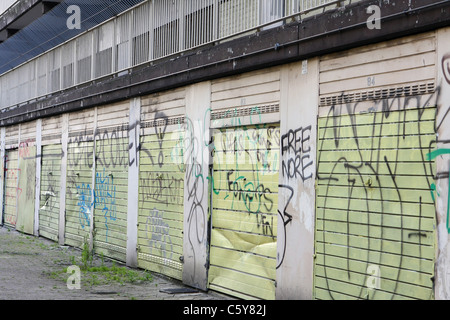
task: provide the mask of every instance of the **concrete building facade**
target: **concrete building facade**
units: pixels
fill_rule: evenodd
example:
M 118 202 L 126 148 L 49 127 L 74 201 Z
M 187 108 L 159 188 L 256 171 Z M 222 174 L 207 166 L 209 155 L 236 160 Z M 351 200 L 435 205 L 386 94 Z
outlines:
M 109 6 L 111 14 L 101 19 L 80 19 L 93 24 L 25 61 L 0 74 L 1 177 L 0 182 L 1 224 L 31 235 L 46 237 L 64 245 L 81 247 L 87 242 L 94 252 L 126 263 L 131 267 L 147 269 L 182 281 L 187 285 L 203 290 L 214 290 L 244 299 L 449 299 L 450 289 L 448 278 L 449 191 L 448 106 L 450 91 L 450 1 L 418 0 L 305 1 L 293 0 L 206 0 L 186 1 L 151 0 L 134 2 L 123 1 L 129 8 Z M 59 12 L 60 19 L 76 18 L 76 11 L 60 10 L 76 5 L 83 11 L 84 1 L 62 1 L 34 21 Z M 6 54 L 18 37 L 32 34 L 32 23 L 0 44 L 0 54 Z M 99 12 L 90 8 L 91 16 Z

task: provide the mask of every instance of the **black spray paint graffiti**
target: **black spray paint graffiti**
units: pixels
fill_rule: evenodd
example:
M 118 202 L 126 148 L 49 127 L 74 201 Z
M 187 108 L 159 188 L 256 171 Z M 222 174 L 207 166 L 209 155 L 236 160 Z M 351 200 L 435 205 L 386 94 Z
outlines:
M 417 258 L 422 259 L 422 241 L 429 240 L 430 235 L 422 229 L 421 222 L 425 210 L 432 215 L 434 207 L 428 191 L 414 201 L 405 197 L 409 193 L 407 178 L 420 182 L 425 190 L 430 187 L 433 179 L 432 165 L 426 161 L 424 151 L 434 143 L 433 131 L 428 124 L 435 119 L 435 109 L 429 107 L 437 105 L 440 89 L 429 97 L 413 96 L 401 97 L 374 101 L 374 110 L 380 109 L 380 112 L 375 112 L 364 115 L 356 115 L 357 104 L 348 103 L 342 106 L 332 106 L 325 121 L 320 139 L 317 174 L 319 186 L 317 218 L 319 222 L 318 239 L 322 247 L 323 276 L 325 280 L 325 287 L 331 298 L 335 299 L 336 284 L 332 282 L 333 260 L 330 256 L 334 241 L 337 241 L 332 229 L 339 219 L 345 243 L 336 243 L 340 250 L 345 250 L 346 271 L 348 280 L 359 288 L 359 293 L 354 293 L 358 298 L 368 299 L 365 279 L 360 282 L 354 279 L 351 254 L 354 250 L 366 250 L 366 271 L 373 265 L 381 265 L 382 254 L 378 255 L 378 261 L 369 258 L 369 251 L 385 252 L 385 242 L 372 237 L 376 233 L 380 239 L 385 239 L 385 234 L 395 231 L 396 247 L 399 252 L 395 274 L 391 276 L 396 285 L 388 293 L 393 299 L 397 293 L 400 277 L 404 266 L 405 246 L 412 242 L 418 246 Z M 353 241 L 358 232 L 365 235 L 367 242 L 367 248 L 359 248 Z M 395 209 L 399 221 L 395 229 L 384 223 L 388 216 L 393 213 Z M 371 117 L 370 134 L 367 134 L 367 125 L 358 124 L 359 117 Z M 407 168 L 412 162 L 417 163 L 418 172 L 409 173 Z M 409 216 L 414 213 L 418 222 L 416 228 L 411 226 Z M 357 233 L 352 217 L 360 216 Z M 327 154 L 334 153 L 340 158 L 332 162 Z M 415 158 L 406 158 L 406 154 L 416 152 Z M 432 294 L 432 284 L 430 280 L 428 293 Z M 422 119 L 427 110 L 428 118 Z M 357 202 L 359 206 L 356 211 Z
M 272 215 L 274 208 L 274 193 L 268 184 L 263 182 L 263 178 L 278 173 L 278 155 L 280 136 L 280 131 L 278 127 L 270 125 L 257 125 L 249 127 L 244 126 L 219 130 L 215 131 L 213 143 L 215 161 L 214 176 L 219 175 L 215 182 L 212 178 L 214 194 L 225 200 L 232 200 L 229 209 L 234 210 L 235 205 L 243 204 L 246 212 L 255 217 L 257 227 L 261 229 L 263 235 L 274 237 L 274 215 Z M 234 169 L 226 169 L 233 165 Z
M 56 208 L 56 202 L 59 197 L 59 193 L 58 186 L 59 184 L 56 177 L 54 173 L 59 171 L 55 164 L 56 160 L 51 158 L 52 157 L 47 155 L 42 157 L 43 161 L 47 164 L 46 174 L 42 176 L 41 183 L 45 187 L 41 189 L 41 192 L 44 203 L 41 209 L 45 209 L 51 212 Z
M 448 53 L 444 55 L 441 61 L 441 66 L 444 77 L 448 85 L 449 83 L 450 85 L 450 53 Z
M 302 127 L 295 130 L 291 130 L 281 138 L 282 162 L 282 176 L 288 179 L 294 179 L 301 178 L 303 182 L 313 178 L 313 164 L 310 143 L 310 138 L 312 127 L 310 126 L 304 128 Z
M 264 184 L 251 181 L 248 181 L 247 177 L 243 175 L 237 176 L 235 170 L 231 170 L 226 173 L 227 178 L 227 182 L 228 190 L 232 194 L 234 199 L 243 202 L 248 212 L 253 213 L 257 213 L 262 211 L 263 208 L 266 213 L 272 211 L 273 207 L 273 201 L 270 195 L 270 189 L 264 186 Z
M 277 269 L 283 264 L 286 252 L 287 242 L 287 226 L 292 222 L 293 216 L 288 213 L 287 209 L 293 198 L 295 193 L 294 189 L 290 186 L 284 185 L 279 185 L 279 192 L 283 189 L 287 189 L 290 194 L 282 213 L 278 209 L 278 214 L 281 220 L 282 224 L 283 235 L 278 235 L 279 242 L 279 246 L 283 246 L 281 250 L 278 250 L 277 257 L 278 264 L 277 265 Z M 280 241 L 280 236 L 282 238 Z M 280 254 L 281 251 L 281 256 Z
M 187 222 L 187 237 L 191 250 L 194 268 L 192 274 L 193 282 L 196 275 L 197 261 L 197 251 L 200 245 L 206 245 L 208 225 L 207 208 L 204 203 L 205 199 L 204 188 L 208 178 L 204 171 L 208 169 L 207 165 L 210 152 L 209 138 L 207 138 L 209 134 L 204 121 L 203 125 L 199 122 L 194 123 L 191 119 L 186 118 L 186 134 L 185 167 L 186 165 L 185 185 L 187 197 L 189 204 Z
M 95 132 L 94 139 L 97 141 L 96 146 L 96 155 L 95 157 L 97 165 L 106 168 L 114 168 L 119 167 L 126 168 L 129 164 L 129 136 L 130 130 L 127 125 L 122 125 L 121 127 L 110 129 L 100 129 Z
M 155 116 L 154 126 L 155 130 L 155 133 L 158 139 L 159 147 L 160 148 L 158 156 L 158 164 L 160 168 L 162 168 L 164 164 L 164 157 L 163 146 L 164 138 L 166 133 L 168 122 L 168 118 L 164 113 L 160 112 L 158 112 Z M 157 126 L 158 120 L 163 120 L 164 122 L 164 126 Z
M 303 126 L 294 130 L 290 130 L 281 137 L 281 173 L 283 178 L 286 183 L 293 183 L 295 186 L 299 180 L 303 183 L 314 178 L 314 165 L 311 144 L 311 140 L 312 126 Z M 287 209 L 296 195 L 296 191 L 292 186 L 282 183 L 279 187 L 279 194 L 283 194 L 283 189 L 287 191 L 288 197 L 283 212 L 277 211 L 282 223 L 282 234 L 279 235 L 279 239 L 277 258 L 278 264 L 277 269 L 283 264 L 286 253 L 288 228 L 294 217 L 288 213 Z
M 71 167 L 84 166 L 90 169 L 93 167 L 93 147 L 94 149 L 93 143 L 94 139 L 92 134 L 89 133 L 87 129 L 82 132 L 78 133 L 78 135 L 69 138 L 68 144 L 75 147 L 75 152 L 68 153 L 68 166 Z
M 163 173 L 151 172 L 140 172 L 140 191 L 143 195 L 141 199 L 141 203 L 150 200 L 166 205 L 183 205 L 183 198 L 179 191 L 184 189 L 184 179 L 175 177 L 175 176 L 169 173 L 161 172 Z

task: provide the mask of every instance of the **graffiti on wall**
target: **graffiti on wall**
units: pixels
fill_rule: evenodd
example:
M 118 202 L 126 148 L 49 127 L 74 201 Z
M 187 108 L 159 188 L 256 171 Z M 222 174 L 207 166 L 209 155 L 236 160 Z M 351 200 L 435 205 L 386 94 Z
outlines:
M 312 126 L 304 127 L 301 127 L 295 130 L 289 130 L 281 139 L 282 163 L 282 176 L 288 180 L 291 179 L 300 179 L 304 182 L 313 178 L 313 159 L 314 157 L 311 153 L 310 143 Z
M 298 183 L 304 184 L 314 179 L 315 172 L 314 163 L 315 156 L 312 153 L 312 145 L 314 142 L 311 138 L 313 126 L 309 125 L 299 127 L 295 129 L 291 129 L 281 136 L 281 168 L 280 172 L 283 183 L 279 185 L 279 194 L 284 196 L 284 206 L 282 211 L 278 208 L 278 216 L 281 222 L 280 237 L 278 242 L 277 263 L 277 269 L 281 267 L 285 259 L 288 235 L 291 231 L 290 228 L 294 215 L 288 212 L 289 208 L 296 205 L 300 196 L 298 189 Z M 299 212 L 301 222 L 308 218 Z M 308 227 L 312 223 L 304 223 Z M 299 207 L 306 206 L 303 202 Z M 309 217 L 308 221 L 313 219 Z M 306 210 L 298 210 L 302 212 Z
M 155 254 L 153 251 L 156 251 L 157 255 L 162 257 L 166 259 L 173 259 L 174 251 L 174 245 L 170 233 L 171 229 L 169 224 L 166 221 L 164 217 L 164 212 L 154 209 L 150 210 L 145 223 L 145 227 L 146 237 L 148 241 L 150 250 L 150 254 Z
M 11 161 L 7 154 L 5 157 L 5 179 L 6 183 L 5 188 L 5 213 L 4 217 L 5 219 L 5 223 L 15 226 L 17 217 L 16 210 L 16 200 L 20 197 L 22 193 L 22 189 L 18 185 L 18 181 L 21 173 L 20 169 L 11 167 L 10 163 L 14 163 L 17 167 L 17 160 Z
M 104 219 L 104 224 L 106 231 L 106 242 L 108 242 L 109 223 L 117 220 L 116 190 L 116 186 L 114 183 L 114 178 L 113 174 L 107 174 L 105 167 L 102 172 L 97 172 L 96 177 L 94 197 L 94 209 L 97 209 L 101 211 L 102 218 Z
M 199 257 L 204 255 L 202 248 L 206 246 L 207 241 L 208 217 L 207 199 L 204 190 L 207 183 L 208 175 L 208 159 L 210 152 L 210 141 L 208 133 L 209 129 L 205 127 L 205 123 L 200 120 L 193 120 L 186 117 L 185 130 L 185 152 L 184 159 L 186 171 L 185 176 L 185 205 L 187 205 L 187 224 L 184 229 L 187 235 L 187 242 L 189 246 L 190 257 L 192 260 L 192 283 L 196 283 L 197 272 Z
M 91 214 L 93 202 L 92 201 L 92 192 L 90 184 L 83 184 L 76 185 L 78 199 L 77 205 L 78 207 L 78 211 L 79 215 L 78 216 L 80 224 L 83 229 L 90 227 L 91 223 Z
M 327 116 L 319 119 L 319 146 L 317 176 L 318 180 L 316 234 L 316 297 L 339 299 L 343 294 L 350 297 L 371 299 L 375 298 L 390 299 L 399 294 L 427 300 L 431 296 L 433 284 L 428 274 L 433 274 L 433 230 L 435 215 L 434 200 L 429 191 L 434 177 L 432 164 L 427 157 L 436 139 L 435 132 L 436 106 L 440 90 L 430 97 L 410 96 L 374 101 L 368 113 L 355 113 L 358 103 L 331 107 Z M 370 291 L 366 285 L 367 269 L 387 263 L 390 268 L 381 266 L 381 286 L 384 290 Z M 400 282 L 404 277 L 412 277 L 408 286 Z M 404 269 L 406 262 L 413 272 Z M 351 283 L 346 288 L 340 281 Z M 406 288 L 410 285 L 417 286 L 414 290 Z

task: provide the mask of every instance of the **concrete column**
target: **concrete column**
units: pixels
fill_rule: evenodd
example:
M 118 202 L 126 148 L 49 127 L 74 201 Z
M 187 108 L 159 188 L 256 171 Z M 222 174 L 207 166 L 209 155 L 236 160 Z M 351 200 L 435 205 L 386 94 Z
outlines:
M 278 227 L 277 240 L 277 280 L 276 299 L 286 300 L 291 299 L 312 299 L 314 251 L 315 203 L 316 139 L 319 91 L 318 59 L 311 60 L 290 64 L 282 68 L 280 113 L 281 149 L 279 183 Z M 289 170 L 289 166 L 295 166 L 297 157 L 300 157 L 302 164 L 301 174 L 290 174 L 297 171 L 295 167 Z M 290 147 L 289 143 L 296 143 Z M 298 148 L 301 143 L 302 148 Z
M 209 245 L 208 236 L 210 223 L 208 209 L 209 198 L 208 193 L 208 178 L 210 159 L 209 160 L 210 124 L 211 115 L 210 110 L 211 85 L 208 81 L 190 86 L 187 90 L 186 97 L 186 108 L 185 161 L 186 168 L 184 198 L 184 236 L 183 247 L 184 253 L 183 282 L 187 285 L 203 290 L 207 290 L 208 280 L 208 267 Z
M 68 152 L 69 130 L 69 114 L 64 114 L 62 117 L 62 131 L 61 136 L 62 146 L 61 169 L 60 192 L 60 201 L 59 224 L 59 232 L 58 230 L 59 238 L 59 244 L 64 246 L 65 242 L 65 217 L 66 195 L 67 174 Z
M 137 258 L 137 246 L 138 224 L 139 192 L 139 151 L 140 139 L 141 99 L 137 98 L 130 101 L 129 122 L 129 157 L 128 180 L 128 204 L 127 227 L 127 256 L 126 260 L 128 267 L 137 267 L 138 263 Z
M 36 177 L 35 200 L 35 205 L 34 228 L 34 235 L 39 237 L 39 217 L 40 203 L 41 183 L 41 179 L 42 157 L 42 119 L 38 119 L 36 122 Z

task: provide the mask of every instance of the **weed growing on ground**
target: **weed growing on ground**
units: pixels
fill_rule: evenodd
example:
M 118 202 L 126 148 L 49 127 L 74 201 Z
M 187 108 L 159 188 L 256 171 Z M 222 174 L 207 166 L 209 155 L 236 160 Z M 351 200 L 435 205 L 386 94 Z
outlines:
M 123 285 L 126 283 L 133 283 L 152 282 L 154 277 L 147 271 L 134 270 L 124 266 L 119 266 L 113 261 L 111 265 L 107 266 L 105 263 L 105 259 L 103 253 L 98 256 L 100 260 L 100 266 L 94 266 L 94 255 L 90 248 L 90 247 L 86 238 L 83 245 L 80 259 L 78 259 L 73 255 L 69 258 L 71 266 L 79 266 L 81 273 L 81 281 L 86 285 L 90 286 L 118 284 Z M 52 272 L 49 277 L 56 279 L 60 279 L 66 281 L 69 275 L 67 272 L 68 267 L 66 267 L 60 271 Z

